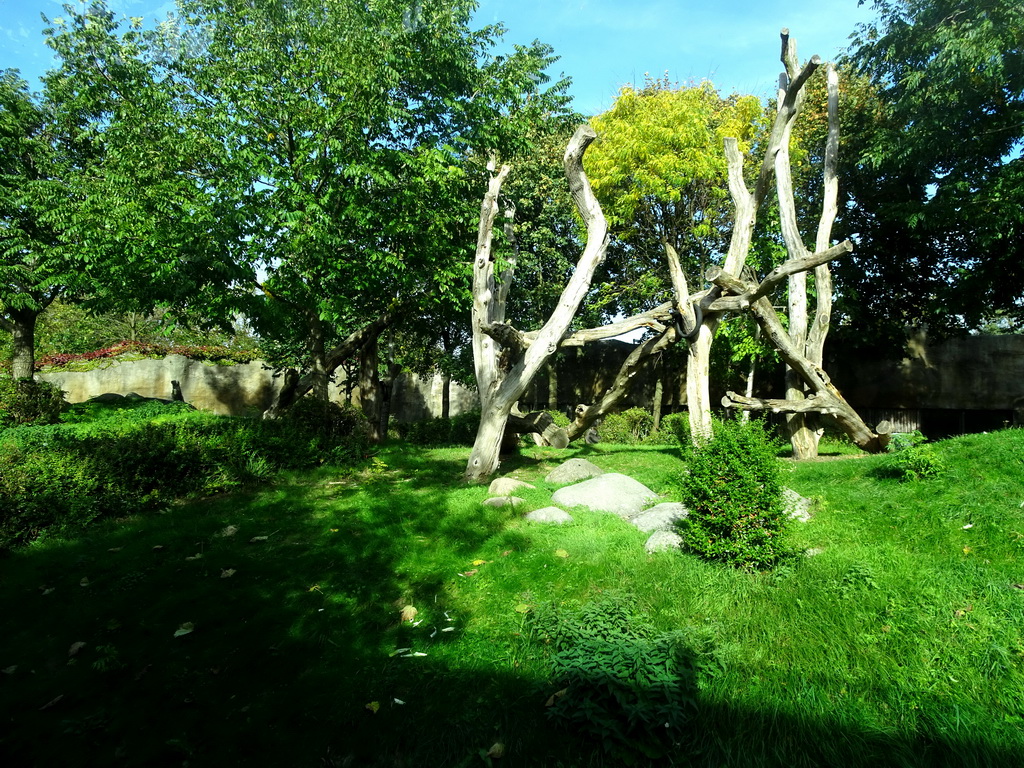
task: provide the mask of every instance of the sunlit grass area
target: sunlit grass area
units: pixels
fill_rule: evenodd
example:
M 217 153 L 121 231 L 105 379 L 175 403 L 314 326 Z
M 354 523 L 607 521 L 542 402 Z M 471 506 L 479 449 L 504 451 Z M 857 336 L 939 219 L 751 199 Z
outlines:
M 883 765 L 1016 766 L 1024 749 L 1024 430 L 952 439 L 935 446 L 946 468 L 940 477 L 904 483 L 877 472 L 885 456 L 801 463 L 780 460 L 785 484 L 818 502 L 813 520 L 791 530 L 792 545 L 814 553 L 767 574 L 744 573 L 676 552 L 644 553 L 645 534 L 615 517 L 575 509 L 572 525 L 542 526 L 523 521 L 524 511 L 551 503 L 546 472 L 573 455 L 633 476 L 670 499 L 683 462 L 672 447 L 598 447 L 564 451 L 526 447 L 501 472 L 537 484 L 519 509 L 483 507 L 488 490 L 459 482 L 468 451 L 389 445 L 363 467 L 295 472 L 258 491 L 203 499 L 159 515 L 103 521 L 76 538 L 45 541 L 14 551 L 0 562 L 3 643 L 0 647 L 0 745 L 8 765 L 571 766 L 654 763 L 638 744 L 560 720 L 545 706 L 561 687 L 551 674 L 552 647 L 539 618 L 553 607 L 624 606 L 623 644 L 672 635 L 693 663 L 692 712 L 657 764 L 762 766 Z

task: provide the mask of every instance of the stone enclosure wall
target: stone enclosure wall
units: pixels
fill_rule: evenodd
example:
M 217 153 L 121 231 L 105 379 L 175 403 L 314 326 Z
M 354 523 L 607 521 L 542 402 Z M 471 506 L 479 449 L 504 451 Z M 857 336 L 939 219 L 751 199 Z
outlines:
M 922 336 L 911 338 L 902 358 L 891 360 L 844 357 L 829 364 L 829 374 L 848 400 L 871 424 L 887 417 L 901 431 L 919 429 L 932 436 L 1000 428 L 1007 424 L 1024 424 L 1024 336 L 971 336 L 930 345 Z M 173 381 L 179 381 L 184 399 L 199 408 L 223 414 L 252 416 L 263 411 L 271 402 L 280 382 L 262 362 L 220 366 L 173 355 L 163 358 L 111 363 L 86 372 L 51 372 L 38 375 L 64 389 L 70 402 L 79 402 L 109 392 L 170 399 Z M 558 408 L 568 411 L 577 403 L 593 403 L 606 389 L 632 346 L 615 341 L 566 350 L 558 357 Z M 395 382 L 392 398 L 392 416 L 399 421 L 417 421 L 441 415 L 442 379 L 403 374 Z M 520 403 L 525 410 L 548 408 L 549 378 L 542 373 Z M 682 376 L 665 375 L 664 412 L 681 409 L 684 400 Z M 451 383 L 451 415 L 476 408 L 477 396 L 472 389 Z M 652 377 L 637 382 L 623 407 L 650 407 L 654 389 Z M 345 382 L 334 382 L 331 396 L 339 402 L 345 400 Z

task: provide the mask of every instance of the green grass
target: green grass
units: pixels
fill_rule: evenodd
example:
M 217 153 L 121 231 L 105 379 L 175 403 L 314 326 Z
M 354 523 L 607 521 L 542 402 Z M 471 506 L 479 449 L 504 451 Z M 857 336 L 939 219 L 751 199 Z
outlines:
M 482 766 L 621 765 L 592 741 L 559 729 L 547 719 L 544 702 L 553 692 L 547 649 L 531 633 L 530 610 L 547 602 L 581 604 L 626 594 L 655 632 L 681 631 L 699 658 L 698 727 L 678 754 L 678 764 L 713 766 L 1016 766 L 1024 749 L 1024 588 L 1024 462 L 1024 431 L 1013 430 L 937 443 L 948 470 L 939 478 L 902 483 L 876 473 L 884 456 L 804 463 L 782 462 L 785 484 L 821 502 L 813 521 L 793 529 L 794 545 L 823 551 L 775 573 L 752 576 L 676 553 L 644 554 L 644 535 L 616 518 L 575 510 L 576 523 L 558 528 L 526 524 L 520 510 L 483 508 L 486 489 L 459 483 L 467 450 L 388 446 L 362 471 L 329 469 L 293 474 L 258 492 L 214 498 L 176 507 L 165 515 L 105 521 L 75 539 L 46 541 L 14 551 L 0 562 L 0 610 L 4 623 L 0 656 L 0 755 L 6 765 Z M 539 485 L 523 495 L 532 509 L 550 503 L 544 474 L 569 456 L 583 456 L 607 470 L 625 472 L 669 496 L 682 464 L 671 447 L 598 447 L 577 450 L 525 449 L 501 471 Z M 416 606 L 418 627 L 401 621 L 401 609 Z M 506 746 L 501 760 L 482 757 L 496 741 Z

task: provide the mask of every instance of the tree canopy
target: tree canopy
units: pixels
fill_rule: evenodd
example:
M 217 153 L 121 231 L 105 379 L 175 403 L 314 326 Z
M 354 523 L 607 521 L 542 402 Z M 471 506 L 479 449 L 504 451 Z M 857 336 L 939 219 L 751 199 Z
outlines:
M 858 336 L 886 340 L 907 324 L 925 325 L 935 332 L 976 327 L 997 315 L 1020 321 L 1024 288 L 1024 165 L 1019 154 L 1024 143 L 1024 8 L 1013 0 L 877 0 L 878 21 L 860 27 L 844 62 L 844 195 L 838 227 L 859 240 L 850 268 L 838 275 L 841 307 L 847 323 Z

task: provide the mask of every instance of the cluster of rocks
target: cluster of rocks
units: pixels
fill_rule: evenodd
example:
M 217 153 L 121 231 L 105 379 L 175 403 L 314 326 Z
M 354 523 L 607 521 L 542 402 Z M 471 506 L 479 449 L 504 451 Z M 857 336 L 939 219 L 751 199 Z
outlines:
M 552 493 L 552 505 L 529 512 L 524 518 L 537 523 L 562 524 L 573 522 L 574 518 L 562 508 L 585 507 L 593 511 L 614 514 L 650 535 L 645 544 L 646 552 L 653 552 L 680 547 L 681 540 L 673 525 L 689 513 L 681 503 L 659 501 L 659 496 L 640 482 L 624 474 L 605 472 L 588 460 L 576 458 L 569 460 L 549 473 L 545 478 L 547 483 L 564 486 Z M 490 497 L 483 504 L 490 506 L 521 506 L 526 500 L 514 494 L 522 489 L 535 489 L 534 485 L 509 477 L 494 479 L 489 488 Z M 788 513 L 792 519 L 809 521 L 812 502 L 787 488 L 784 492 Z

